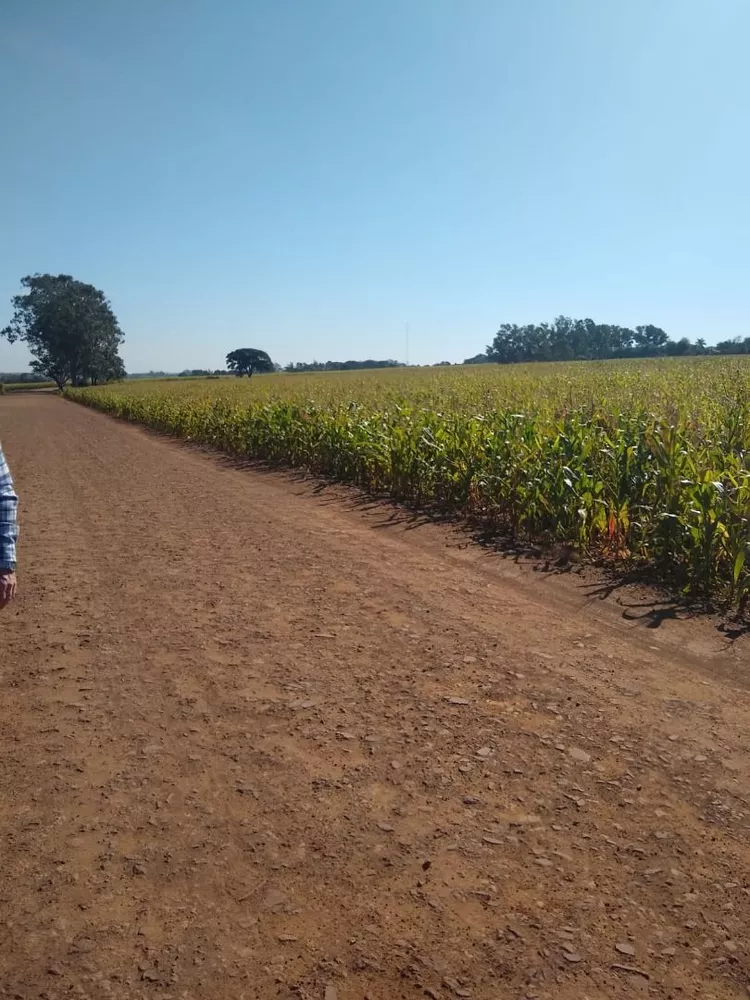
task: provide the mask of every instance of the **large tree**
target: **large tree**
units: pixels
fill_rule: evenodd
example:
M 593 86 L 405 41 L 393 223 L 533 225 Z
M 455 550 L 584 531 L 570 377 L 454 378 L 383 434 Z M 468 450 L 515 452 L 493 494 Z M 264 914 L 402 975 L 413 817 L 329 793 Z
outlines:
M 10 323 L 0 334 L 12 343 L 20 340 L 26 343 L 33 357 L 32 370 L 55 381 L 60 389 L 69 382 L 74 385 L 93 384 L 124 377 L 125 371 L 118 349 L 124 338 L 110 304 L 102 291 L 67 275 L 38 274 L 24 277 L 21 282 L 26 291 L 12 298 L 14 313 Z
M 226 355 L 226 362 L 228 369 L 240 377 L 246 374 L 251 377 L 254 372 L 272 372 L 276 370 L 274 364 L 268 354 L 263 350 L 248 348 L 234 350 Z

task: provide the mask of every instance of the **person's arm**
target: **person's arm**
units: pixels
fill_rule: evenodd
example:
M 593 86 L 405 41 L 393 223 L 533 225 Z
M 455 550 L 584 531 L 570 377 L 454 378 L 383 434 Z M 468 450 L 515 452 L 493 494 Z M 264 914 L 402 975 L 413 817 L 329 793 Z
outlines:
M 4 607 L 16 594 L 16 543 L 18 535 L 17 518 L 18 499 L 15 492 L 11 476 L 0 445 L 0 608 Z

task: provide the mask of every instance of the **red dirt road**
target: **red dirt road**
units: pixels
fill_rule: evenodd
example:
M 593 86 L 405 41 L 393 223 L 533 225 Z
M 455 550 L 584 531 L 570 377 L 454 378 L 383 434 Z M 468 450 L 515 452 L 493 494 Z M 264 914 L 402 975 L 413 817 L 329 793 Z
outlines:
M 363 511 L 280 475 L 245 470 L 50 396 L 0 400 L 0 432 L 22 496 L 21 597 L 0 619 L 0 930 L 0 997 L 35 998 L 384 1000 L 471 997 L 476 1000 L 747 997 L 750 978 L 750 677 L 747 639 L 731 643 L 707 623 L 668 622 L 652 630 L 624 619 L 616 603 L 588 599 L 578 579 L 553 579 L 459 542 L 456 534 L 433 525 L 412 530 L 383 507 Z

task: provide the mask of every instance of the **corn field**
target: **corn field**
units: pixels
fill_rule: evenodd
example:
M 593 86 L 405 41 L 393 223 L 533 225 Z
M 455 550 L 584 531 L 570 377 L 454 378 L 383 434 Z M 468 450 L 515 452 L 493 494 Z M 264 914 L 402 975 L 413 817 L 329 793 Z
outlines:
M 583 555 L 628 567 L 648 567 L 683 593 L 742 607 L 750 592 L 750 360 L 739 358 L 694 358 L 671 360 L 384 370 L 363 372 L 257 376 L 252 379 L 144 380 L 67 392 L 68 397 L 120 417 L 231 453 L 309 470 L 418 507 L 435 507 L 478 519 L 501 532 L 532 542 L 573 544 Z

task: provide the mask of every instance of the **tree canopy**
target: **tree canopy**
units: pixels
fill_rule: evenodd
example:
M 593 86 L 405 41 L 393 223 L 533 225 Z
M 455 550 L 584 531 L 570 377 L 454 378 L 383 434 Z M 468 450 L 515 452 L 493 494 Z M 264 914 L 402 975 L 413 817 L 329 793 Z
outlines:
M 734 339 L 718 342 L 713 350 L 720 354 L 750 354 L 750 337 L 741 338 L 737 337 Z
M 55 381 L 60 389 L 69 381 L 74 385 L 93 384 L 125 377 L 125 370 L 118 349 L 124 338 L 110 304 L 101 290 L 66 275 L 38 274 L 22 278 L 21 285 L 27 291 L 12 298 L 14 313 L 10 323 L 0 334 L 13 343 L 20 340 L 26 343 L 33 357 L 31 365 L 33 371 Z
M 692 343 L 686 338 L 676 341 L 671 340 L 663 329 L 651 324 L 637 326 L 633 329 L 613 324 L 597 324 L 591 319 L 574 319 L 559 315 L 552 323 L 519 325 L 507 323 L 503 324 L 484 353 L 465 360 L 464 364 L 580 360 L 601 360 L 614 358 L 645 357 L 668 355 L 703 354 L 712 352 L 701 338 Z M 737 342 L 737 347 L 740 351 L 743 346 Z
M 268 354 L 263 350 L 248 348 L 234 350 L 226 355 L 226 362 L 228 369 L 240 377 L 247 374 L 250 378 L 254 372 L 272 372 L 276 370 L 275 366 Z
M 290 363 L 286 365 L 284 370 L 288 372 L 342 371 L 350 370 L 401 367 L 404 363 L 392 359 L 380 360 L 367 359 L 362 361 L 351 360 L 347 361 L 337 361 L 317 362 L 319 361 Z

